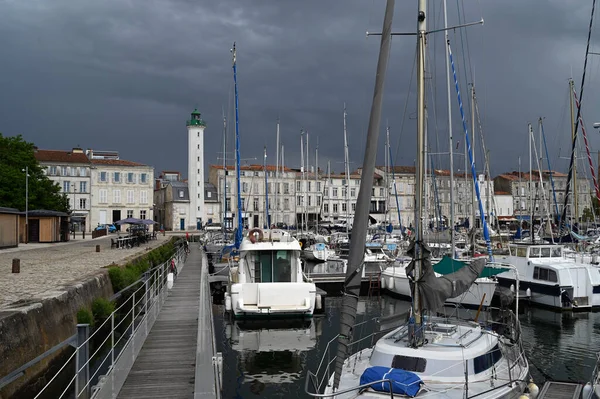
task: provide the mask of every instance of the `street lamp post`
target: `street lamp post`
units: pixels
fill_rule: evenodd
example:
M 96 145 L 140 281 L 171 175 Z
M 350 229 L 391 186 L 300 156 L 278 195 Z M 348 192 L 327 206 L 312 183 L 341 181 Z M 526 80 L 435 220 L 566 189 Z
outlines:
M 28 176 L 29 178 L 28 170 L 28 166 L 26 166 L 26 168 L 21 171 L 25 172 L 26 176 L 26 205 L 25 214 L 26 218 L 25 233 L 25 242 L 27 245 L 28 241 Z

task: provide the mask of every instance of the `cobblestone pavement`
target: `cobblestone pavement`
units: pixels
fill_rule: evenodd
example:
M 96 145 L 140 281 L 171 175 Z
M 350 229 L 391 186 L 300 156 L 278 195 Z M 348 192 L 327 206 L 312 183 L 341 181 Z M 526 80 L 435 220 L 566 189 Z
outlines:
M 112 235 L 95 239 L 77 240 L 65 243 L 47 244 L 22 244 L 17 248 L 0 250 L 0 311 L 18 307 L 16 302 L 25 304 L 60 295 L 69 287 L 80 283 L 101 272 L 103 267 L 113 264 L 124 264 L 127 260 L 158 246 L 172 237 L 159 235 L 157 239 L 140 246 L 129 249 L 110 249 Z M 11 273 L 13 258 L 20 258 L 20 273 Z M 100 245 L 100 252 L 96 252 L 96 245 Z

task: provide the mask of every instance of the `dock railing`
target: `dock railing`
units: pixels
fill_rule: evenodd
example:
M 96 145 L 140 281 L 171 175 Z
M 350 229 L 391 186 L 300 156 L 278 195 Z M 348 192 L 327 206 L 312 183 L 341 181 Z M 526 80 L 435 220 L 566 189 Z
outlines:
M 34 398 L 44 397 L 88 399 L 95 398 L 112 398 L 121 388 L 167 297 L 170 286 L 168 277 L 171 260 L 180 269 L 187 256 L 183 247 L 179 248 L 169 260 L 148 270 L 139 280 L 114 295 L 112 299 L 131 289 L 135 289 L 100 325 L 96 326 L 90 335 L 90 324 L 78 324 L 75 334 L 19 368 L 0 380 L 0 387 L 4 386 L 24 375 L 25 370 L 58 350 L 71 344 L 75 349 L 58 370 L 36 394 Z

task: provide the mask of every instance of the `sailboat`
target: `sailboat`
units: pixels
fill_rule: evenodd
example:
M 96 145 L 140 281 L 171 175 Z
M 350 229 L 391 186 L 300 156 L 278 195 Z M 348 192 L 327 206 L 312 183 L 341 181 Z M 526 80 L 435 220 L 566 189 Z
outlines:
M 473 320 L 461 320 L 434 316 L 446 299 L 467 290 L 486 265 L 486 258 L 476 259 L 467 266 L 441 280 L 435 276 L 430 259 L 430 252 L 423 240 L 424 200 L 425 70 L 426 0 L 418 0 L 417 92 L 417 164 L 416 168 L 415 219 L 416 231 L 407 253 L 413 258 L 407 272 L 414 277 L 411 284 L 413 301 L 407 322 L 377 340 L 374 346 L 364 348 L 367 339 L 352 336 L 361 329 L 354 327 L 356 306 L 358 301 L 356 278 L 360 271 L 361 239 L 365 235 L 368 218 L 368 196 L 372 183 L 366 179 L 362 180 L 357 206 L 341 320 L 341 330 L 337 340 L 337 355 L 328 353 L 334 342 L 325 350 L 323 365 L 316 373 L 308 372 L 306 390 L 312 397 L 345 398 L 394 397 L 469 398 L 516 398 L 524 394 L 529 376 L 529 367 L 521 344 L 518 321 L 509 310 L 502 311 L 506 324 L 497 322 L 483 323 Z M 394 0 L 387 0 L 380 48 L 375 87 L 363 167 L 364 174 L 369 176 L 374 168 L 384 80 L 390 47 Z M 455 80 L 460 105 L 460 92 Z

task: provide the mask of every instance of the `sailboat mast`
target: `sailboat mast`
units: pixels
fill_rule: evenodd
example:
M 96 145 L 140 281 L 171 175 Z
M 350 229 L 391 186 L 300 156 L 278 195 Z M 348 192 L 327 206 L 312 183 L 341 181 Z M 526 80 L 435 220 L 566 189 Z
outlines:
M 301 194 L 303 190 L 304 191 L 305 170 L 304 163 L 304 131 L 305 130 L 301 129 L 301 138 L 300 142 L 301 146 Z M 304 204 L 305 200 L 304 195 L 302 195 L 301 210 L 300 208 L 301 214 L 301 219 L 300 217 L 301 227 L 301 231 L 303 231 L 304 227 Z
M 346 104 L 344 103 L 343 121 L 344 137 L 344 162 L 346 185 L 346 199 L 345 197 L 346 203 L 346 234 L 349 234 L 350 215 L 349 200 L 349 180 L 350 176 L 349 169 L 349 158 L 347 136 L 347 131 L 346 118 L 347 114 L 346 109 Z
M 280 209 L 279 203 L 280 199 L 278 197 L 278 193 L 280 188 L 279 173 L 279 168 L 280 162 L 279 153 L 280 143 L 279 145 L 280 135 L 280 128 L 279 117 L 277 123 L 276 146 L 276 159 L 275 182 L 275 206 L 274 219 L 274 223 L 277 227 L 278 218 Z
M 309 218 L 309 198 L 310 194 L 309 185 L 310 168 L 309 163 L 309 136 L 307 130 L 306 135 L 306 166 L 307 172 L 306 179 L 305 196 L 306 200 L 304 209 L 305 213 L 305 219 L 306 229 L 308 232 Z
M 270 228 L 269 211 L 269 201 L 268 196 L 269 188 L 268 184 L 267 157 L 267 150 L 265 145 L 264 150 L 264 157 L 263 166 L 265 178 L 265 224 L 266 228 Z
M 371 194 L 373 183 L 373 175 L 375 167 L 385 79 L 391 44 L 391 34 L 395 0 L 387 0 L 380 45 L 372 104 L 371 108 L 363 161 L 363 176 L 368 177 L 361 179 L 353 227 L 349 258 L 344 285 L 344 292 L 340 322 L 341 327 L 338 341 L 333 388 L 338 389 L 344 363 L 348 353 L 348 348 L 352 340 L 353 328 L 356 318 L 356 313 L 360 288 L 369 213 Z M 424 4 L 426 0 L 419 0 Z
M 528 125 L 528 130 L 529 138 L 528 136 L 529 146 L 529 186 L 528 190 L 529 196 L 530 218 L 530 232 L 531 242 L 534 243 L 535 237 L 534 239 L 533 219 L 534 215 L 533 204 L 533 195 L 532 172 L 532 151 L 531 144 L 533 136 L 533 130 L 530 122 Z
M 475 135 L 475 93 L 474 82 L 471 86 L 471 114 L 472 142 L 471 155 L 472 163 L 475 164 L 475 148 L 476 144 Z M 473 172 L 473 179 L 471 200 L 472 208 L 472 228 L 475 229 L 476 225 L 476 210 L 475 203 L 476 199 L 475 186 L 475 181 L 478 177 Z M 475 234 L 472 235 L 473 255 L 475 250 Z M 483 220 L 484 215 L 480 215 L 481 220 Z
M 389 182 L 390 164 L 389 150 L 390 144 L 390 131 L 389 124 L 386 128 L 386 147 L 384 152 L 385 156 L 385 183 L 386 187 L 385 196 L 385 227 L 387 230 L 388 220 L 388 212 L 389 204 L 390 186 Z
M 417 150 L 415 200 L 415 225 L 416 229 L 415 242 L 416 242 L 414 260 L 415 264 L 414 273 L 414 283 L 413 313 L 416 325 L 420 326 L 422 322 L 421 303 L 418 286 L 421 275 L 422 263 L 421 245 L 424 238 L 423 220 L 424 190 L 425 152 L 425 76 L 426 18 L 426 0 L 418 0 L 418 21 L 417 68 Z M 420 345 L 422 341 L 422 333 L 413 337 L 411 343 L 414 347 Z M 416 328 L 420 331 L 420 327 Z
M 449 144 L 450 170 L 450 222 L 451 246 L 452 255 L 453 259 L 455 255 L 455 232 L 454 227 L 455 223 L 454 208 L 454 176 L 453 153 L 453 141 L 452 118 L 451 91 L 450 74 L 451 73 L 450 68 L 449 53 L 446 49 L 446 54 L 447 90 L 448 116 Z M 447 9 L 446 0 L 443 0 L 444 25 L 445 33 L 445 38 L 447 46 L 449 45 L 447 14 Z
M 232 49 L 233 59 L 232 57 L 233 63 L 234 91 L 235 97 L 235 113 L 236 121 L 235 119 L 236 141 L 236 164 L 237 204 L 238 224 L 235 239 L 235 246 L 238 250 L 242 240 L 242 232 L 243 226 L 241 209 L 242 209 L 241 197 L 240 168 L 240 145 L 239 122 L 238 99 L 237 78 L 236 55 L 235 41 Z
M 222 230 L 223 236 L 225 236 L 226 228 L 226 217 L 227 211 L 226 206 L 227 192 L 226 187 L 227 189 L 227 157 L 226 153 L 227 139 L 227 129 L 226 118 L 223 110 L 223 169 L 224 173 L 223 182 L 223 195 L 222 199 L 223 203 L 223 211 Z
M 316 232 L 318 235 L 319 229 L 319 222 L 320 209 L 318 207 L 319 202 L 318 200 L 320 192 L 319 193 L 318 186 L 318 182 L 319 178 L 318 171 L 318 143 L 315 150 L 315 203 L 316 209 L 319 209 L 316 213 Z
M 572 179 L 573 189 L 574 215 L 575 223 L 577 223 L 579 218 L 578 205 L 577 163 L 577 149 L 578 148 L 574 147 L 573 154 L 574 159 L 573 168 L 573 181 Z M 569 79 L 569 90 L 570 106 L 571 128 L 571 132 L 573 143 L 576 139 L 575 123 L 574 102 L 573 96 L 574 90 L 574 81 L 571 79 Z

